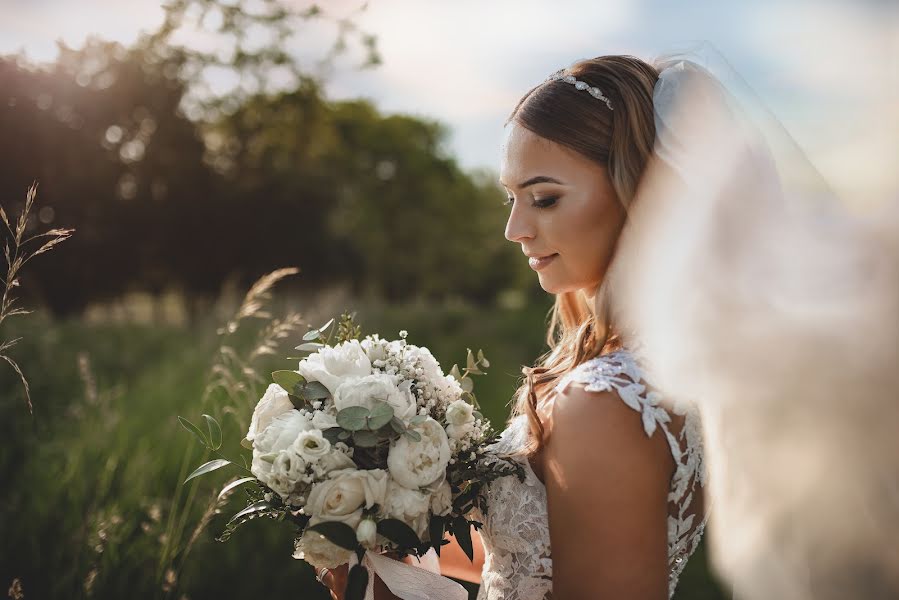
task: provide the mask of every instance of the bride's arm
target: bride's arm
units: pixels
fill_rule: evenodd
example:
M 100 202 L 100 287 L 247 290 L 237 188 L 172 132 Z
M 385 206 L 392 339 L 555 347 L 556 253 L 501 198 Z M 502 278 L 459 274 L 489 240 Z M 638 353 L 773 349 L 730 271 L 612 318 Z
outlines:
M 663 431 L 657 430 L 650 438 L 645 434 L 639 413 L 631 409 L 613 392 L 586 392 L 582 386 L 573 385 L 555 399 L 550 417 L 546 444 L 540 459 L 546 486 L 553 565 L 553 596 L 572 600 L 600 598 L 627 598 L 631 600 L 668 600 L 667 516 L 667 497 L 674 464 Z

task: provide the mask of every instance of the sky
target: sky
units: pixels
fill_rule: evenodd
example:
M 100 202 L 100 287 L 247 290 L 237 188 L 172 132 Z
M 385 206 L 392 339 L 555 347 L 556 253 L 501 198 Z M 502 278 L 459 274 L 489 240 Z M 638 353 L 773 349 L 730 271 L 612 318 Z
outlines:
M 605 54 L 632 54 L 648 60 L 683 43 L 699 40 L 711 42 L 754 89 L 839 192 L 866 200 L 899 194 L 896 170 L 899 146 L 899 3 L 894 0 L 755 0 L 751 2 L 695 0 L 452 0 L 373 0 L 353 18 L 361 29 L 377 36 L 383 65 L 362 72 L 354 67 L 352 52 L 336 67 L 325 88 L 332 99 L 368 97 L 385 113 L 404 113 L 439 119 L 451 128 L 450 149 L 465 168 L 497 168 L 504 120 L 520 96 L 550 73 L 577 60 Z M 89 33 L 129 44 L 142 29 L 154 29 L 162 20 L 161 2 L 149 0 L 0 0 L 0 54 L 23 50 L 34 61 L 51 61 L 56 55 L 56 39 L 78 47 Z M 319 54 L 330 36 L 329 25 L 312 22 L 294 50 L 301 56 Z M 348 14 L 360 5 L 358 1 L 334 0 L 320 3 L 330 14 Z M 198 34 L 184 40 L 199 45 L 216 43 Z M 299 0 L 285 0 L 303 7 L 312 3 Z

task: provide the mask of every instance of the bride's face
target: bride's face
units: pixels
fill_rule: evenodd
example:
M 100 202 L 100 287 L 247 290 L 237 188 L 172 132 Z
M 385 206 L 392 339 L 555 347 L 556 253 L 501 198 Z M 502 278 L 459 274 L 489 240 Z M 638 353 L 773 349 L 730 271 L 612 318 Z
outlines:
M 530 257 L 529 265 L 536 270 L 542 289 L 553 294 L 582 290 L 592 298 L 610 263 L 618 236 L 624 223 L 626 213 L 618 199 L 605 168 L 566 147 L 539 136 L 514 121 L 507 125 L 502 150 L 500 181 L 508 193 L 511 209 L 505 231 L 505 238 L 521 245 L 522 252 Z

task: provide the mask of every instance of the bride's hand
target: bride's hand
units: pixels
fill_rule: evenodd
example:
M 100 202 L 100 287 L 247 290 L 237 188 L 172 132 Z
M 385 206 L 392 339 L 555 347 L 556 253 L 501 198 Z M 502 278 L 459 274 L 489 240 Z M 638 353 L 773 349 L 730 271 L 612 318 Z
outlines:
M 349 568 L 347 563 L 333 569 L 317 569 L 317 576 L 320 582 L 328 588 L 331 594 L 332 600 L 344 600 L 344 595 L 347 583 Z M 369 577 L 374 577 L 374 596 L 375 600 L 401 600 L 391 592 L 379 577 L 369 569 Z M 407 559 L 400 559 L 396 553 L 391 552 L 383 554 L 383 556 L 409 564 L 411 562 Z

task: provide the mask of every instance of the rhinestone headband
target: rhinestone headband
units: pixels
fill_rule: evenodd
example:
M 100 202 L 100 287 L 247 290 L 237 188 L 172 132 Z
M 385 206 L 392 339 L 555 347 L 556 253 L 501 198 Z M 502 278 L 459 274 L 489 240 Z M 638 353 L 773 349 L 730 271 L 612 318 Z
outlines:
M 577 79 L 573 76 L 569 74 L 565 74 L 565 69 L 561 69 L 547 77 L 546 81 L 559 80 L 572 84 L 577 90 L 586 90 L 592 96 L 600 100 L 604 101 L 607 106 L 610 110 L 613 110 L 611 102 L 601 91 L 598 87 L 593 87 L 583 81 Z

